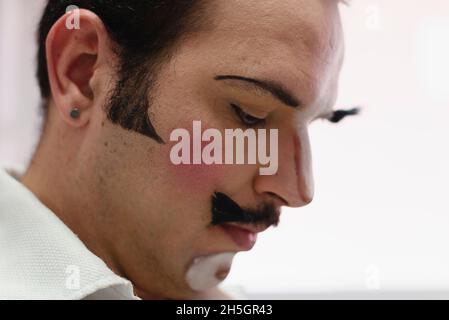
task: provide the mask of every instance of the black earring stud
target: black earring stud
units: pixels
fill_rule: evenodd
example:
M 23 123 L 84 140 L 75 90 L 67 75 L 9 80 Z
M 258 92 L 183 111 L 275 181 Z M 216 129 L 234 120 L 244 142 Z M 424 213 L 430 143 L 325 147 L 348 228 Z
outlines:
M 74 119 L 78 119 L 80 116 L 80 110 L 77 108 L 73 108 L 70 113 L 71 118 Z

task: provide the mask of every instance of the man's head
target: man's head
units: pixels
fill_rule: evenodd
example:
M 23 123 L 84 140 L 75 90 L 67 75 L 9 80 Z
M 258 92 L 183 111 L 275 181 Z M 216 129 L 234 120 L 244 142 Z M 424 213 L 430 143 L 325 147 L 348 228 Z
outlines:
M 187 298 L 215 283 L 203 280 L 201 274 L 211 272 L 220 280 L 226 276 L 234 253 L 247 250 L 255 243 L 254 234 L 278 223 L 280 206 L 300 207 L 310 203 L 314 195 L 308 129 L 309 123 L 318 118 L 330 118 L 336 97 L 338 77 L 343 57 L 343 46 L 337 0 L 242 1 L 234 0 L 108 1 L 104 0 L 50 1 L 41 22 L 38 76 L 47 117 L 40 145 L 24 181 L 75 231 L 91 250 L 103 258 L 113 270 L 131 280 L 142 297 Z M 278 170 L 275 175 L 259 175 L 259 165 L 174 165 L 170 160 L 170 133 L 179 127 L 191 131 L 194 120 L 201 120 L 204 128 L 215 128 L 222 132 L 228 128 L 278 129 Z M 68 28 L 67 19 L 74 19 L 73 12 L 63 15 L 69 5 L 79 6 L 79 29 Z M 80 110 L 80 118 L 69 117 L 73 107 Z M 243 231 L 231 225 L 242 227 L 251 231 Z

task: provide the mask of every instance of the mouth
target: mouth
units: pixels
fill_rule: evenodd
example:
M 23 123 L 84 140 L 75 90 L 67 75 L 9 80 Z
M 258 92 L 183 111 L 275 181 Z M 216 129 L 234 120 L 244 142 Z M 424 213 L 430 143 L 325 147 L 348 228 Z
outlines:
M 234 242 L 242 251 L 247 251 L 251 250 L 254 246 L 256 242 L 257 238 L 257 234 L 267 229 L 267 227 L 259 228 L 253 228 L 232 223 L 227 223 L 220 226 L 224 232 L 228 234 L 228 235 Z

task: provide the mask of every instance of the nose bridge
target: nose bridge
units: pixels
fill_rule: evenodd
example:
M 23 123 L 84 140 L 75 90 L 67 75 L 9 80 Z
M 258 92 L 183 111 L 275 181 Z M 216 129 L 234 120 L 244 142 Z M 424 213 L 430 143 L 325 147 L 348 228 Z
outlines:
M 288 132 L 279 132 L 279 151 L 278 170 L 276 174 L 271 176 L 257 176 L 255 185 L 257 193 L 274 193 L 285 201 L 287 206 L 294 207 L 301 207 L 310 203 L 313 198 L 314 187 L 311 158 L 311 151 L 308 133 L 307 129 L 299 129 Z
M 308 131 L 307 129 L 301 129 L 298 134 L 293 134 L 294 156 L 294 160 L 296 177 L 297 191 L 298 196 L 302 204 L 300 205 L 305 205 L 310 203 L 312 201 L 314 193 L 314 184 L 313 173 L 312 158 L 310 142 Z

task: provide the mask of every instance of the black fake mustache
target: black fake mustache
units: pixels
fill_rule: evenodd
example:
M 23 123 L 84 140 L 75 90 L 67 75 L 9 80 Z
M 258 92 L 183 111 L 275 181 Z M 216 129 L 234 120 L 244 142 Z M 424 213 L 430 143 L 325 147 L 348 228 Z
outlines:
M 277 226 L 279 223 L 279 210 L 272 203 L 265 203 L 257 209 L 243 208 L 241 207 L 229 197 L 222 193 L 216 191 L 212 198 L 212 225 L 218 225 L 226 223 L 235 222 L 245 224 L 272 226 L 272 225 Z

